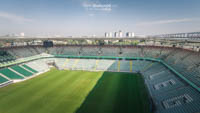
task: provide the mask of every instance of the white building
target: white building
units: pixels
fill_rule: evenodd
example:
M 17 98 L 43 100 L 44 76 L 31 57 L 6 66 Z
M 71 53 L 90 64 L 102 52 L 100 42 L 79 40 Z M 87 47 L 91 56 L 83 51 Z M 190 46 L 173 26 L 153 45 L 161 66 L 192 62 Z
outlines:
M 118 38 L 122 38 L 123 36 L 123 32 L 120 30 L 119 32 L 115 32 L 114 35 L 114 37 Z
M 106 31 L 105 36 L 105 37 L 110 38 L 114 37 L 113 36 L 112 32 L 107 33 Z
M 106 38 L 109 37 L 109 33 L 106 32 L 105 35 Z
M 135 32 L 127 32 L 126 35 L 126 37 L 131 38 L 133 38 L 135 36 L 134 33 Z
M 114 37 L 118 38 L 119 36 L 119 32 L 115 32 L 114 35 Z
M 22 31 L 20 34 L 21 37 L 24 37 L 25 35 L 24 31 L 23 33 Z
M 109 35 L 110 38 L 114 37 L 113 36 L 112 32 L 110 32 Z
M 119 37 L 122 38 L 123 36 L 123 34 L 121 30 L 119 32 Z
M 105 37 L 114 38 L 112 37 L 119 38 L 123 38 L 123 32 L 121 30 L 117 32 L 114 32 L 114 34 L 111 32 L 108 33 L 108 32 L 105 33 Z

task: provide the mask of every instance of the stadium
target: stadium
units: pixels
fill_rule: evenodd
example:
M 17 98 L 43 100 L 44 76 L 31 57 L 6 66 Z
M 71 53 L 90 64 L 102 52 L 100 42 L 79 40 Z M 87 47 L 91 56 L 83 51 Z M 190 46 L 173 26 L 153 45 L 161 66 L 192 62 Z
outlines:
M 144 38 L 67 38 L 0 38 L 0 59 L 0 113 L 200 113 L 200 69 L 199 34 L 194 33 L 189 38 L 182 35 L 166 35 Z

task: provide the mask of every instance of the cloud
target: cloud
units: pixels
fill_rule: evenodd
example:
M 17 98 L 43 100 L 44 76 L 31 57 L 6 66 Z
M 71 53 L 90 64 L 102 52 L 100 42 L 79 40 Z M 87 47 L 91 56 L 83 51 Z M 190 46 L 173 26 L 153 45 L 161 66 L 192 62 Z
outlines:
M 95 14 L 91 13 L 89 14 L 87 14 L 91 17 L 95 16 Z
M 83 7 L 88 11 L 98 11 L 111 12 L 115 6 L 116 8 L 117 6 L 110 3 L 108 4 L 104 4 L 99 1 L 94 2 L 93 0 L 93 2 L 89 1 L 84 1 L 82 4 Z
M 31 22 L 34 20 L 26 18 L 22 16 L 20 16 L 13 14 L 4 12 L 0 12 L 0 18 L 6 19 L 11 21 L 20 22 Z
M 137 26 L 141 26 L 152 25 L 167 24 L 176 23 L 189 22 L 196 21 L 200 20 L 200 19 L 196 18 L 184 18 L 182 19 L 176 19 L 164 20 L 160 20 L 156 21 L 146 22 L 138 23 Z
M 93 11 L 104 11 L 108 12 L 112 11 L 112 5 L 110 4 L 101 4 L 91 3 L 93 4 L 84 3 L 83 6 L 85 9 Z

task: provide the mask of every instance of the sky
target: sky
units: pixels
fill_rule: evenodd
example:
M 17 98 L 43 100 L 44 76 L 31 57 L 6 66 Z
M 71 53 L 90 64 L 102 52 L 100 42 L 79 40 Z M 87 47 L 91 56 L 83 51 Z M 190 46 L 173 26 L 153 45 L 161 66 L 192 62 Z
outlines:
M 133 32 L 137 35 L 144 35 L 165 34 L 172 33 L 191 32 L 195 32 L 200 31 L 200 0 L 0 0 L 0 35 L 12 34 L 13 33 L 19 34 L 20 32 L 24 32 L 26 36 L 47 35 L 75 36 L 89 36 L 94 35 L 99 36 L 103 36 L 105 32 L 113 32 L 121 30 L 124 32 Z

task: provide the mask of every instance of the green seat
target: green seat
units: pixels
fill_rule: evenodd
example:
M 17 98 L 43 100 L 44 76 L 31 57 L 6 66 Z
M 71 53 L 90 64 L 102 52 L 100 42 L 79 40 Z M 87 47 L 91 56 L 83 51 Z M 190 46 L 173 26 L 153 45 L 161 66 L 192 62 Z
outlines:
M 0 84 L 8 81 L 7 79 L 1 76 L 0 77 Z
M 24 64 L 23 66 L 22 64 L 23 67 L 35 73 L 39 72 L 35 70 L 28 66 Z
M 7 68 L 0 70 L 0 74 L 1 73 L 11 79 L 23 79 L 23 77 L 10 70 Z
M 34 75 L 32 73 L 28 71 L 17 65 L 13 66 L 11 68 L 16 71 L 23 75 L 28 77 L 29 76 Z

